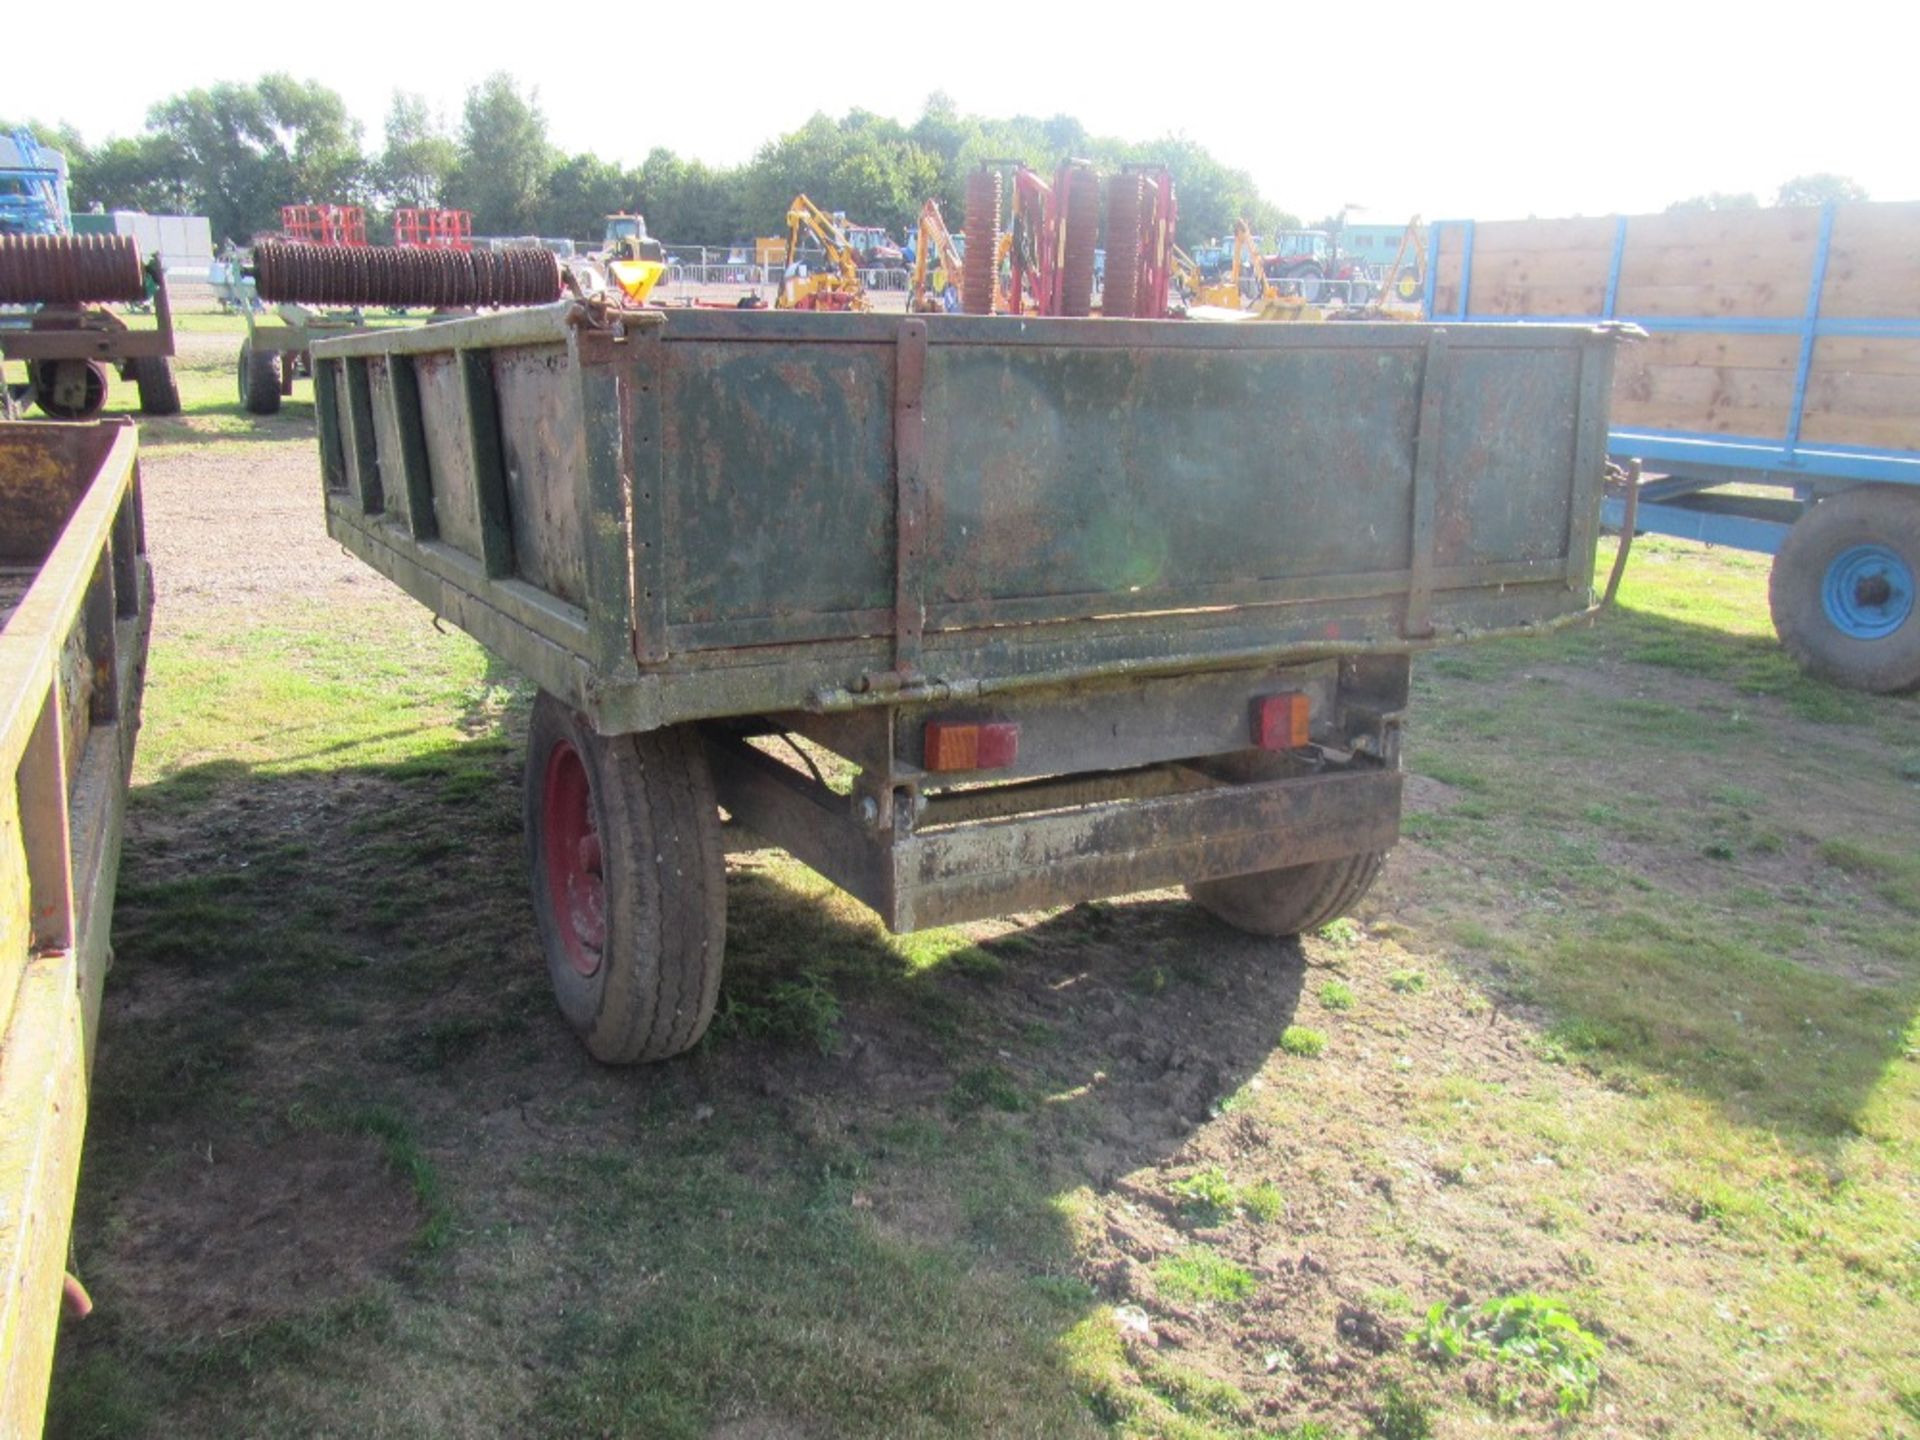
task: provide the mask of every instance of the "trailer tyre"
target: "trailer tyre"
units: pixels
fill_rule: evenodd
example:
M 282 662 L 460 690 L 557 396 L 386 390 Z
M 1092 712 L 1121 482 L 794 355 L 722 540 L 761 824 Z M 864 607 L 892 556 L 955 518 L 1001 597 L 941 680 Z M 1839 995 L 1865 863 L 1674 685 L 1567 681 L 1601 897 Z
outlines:
M 1847 490 L 1816 504 L 1790 528 L 1770 572 L 1769 599 L 1774 626 L 1786 648 L 1807 671 L 1842 686 L 1877 693 L 1898 693 L 1920 689 L 1920 494 L 1888 486 L 1870 485 Z
M 182 408 L 177 382 L 170 358 L 163 356 L 136 357 L 131 363 L 131 378 L 136 382 L 142 413 L 151 416 L 171 416 L 179 414 Z
M 277 413 L 281 404 L 280 374 L 276 356 L 272 351 L 255 351 L 250 341 L 243 341 L 238 362 L 238 383 L 239 397 L 245 409 L 255 415 L 269 415 Z
M 1384 864 L 1385 852 L 1364 852 L 1352 856 L 1189 884 L 1186 891 L 1194 901 L 1229 926 L 1255 935 L 1281 937 L 1312 931 L 1349 912 L 1372 886 Z
M 530 719 L 524 795 L 534 910 L 556 1000 L 592 1055 L 606 1064 L 627 1064 L 663 1059 L 692 1047 L 706 1031 L 717 999 L 725 936 L 725 874 L 715 793 L 701 740 L 689 726 L 605 738 L 562 702 L 542 691 Z

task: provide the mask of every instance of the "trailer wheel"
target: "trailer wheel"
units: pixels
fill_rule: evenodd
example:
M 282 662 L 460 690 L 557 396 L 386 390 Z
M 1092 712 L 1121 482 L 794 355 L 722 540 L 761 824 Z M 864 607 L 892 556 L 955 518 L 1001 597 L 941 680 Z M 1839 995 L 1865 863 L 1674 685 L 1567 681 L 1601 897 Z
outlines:
M 609 1065 L 659 1060 L 691 1048 L 706 1030 L 716 1002 L 725 935 L 725 872 L 715 795 L 701 740 L 689 726 L 605 738 L 562 702 L 542 691 L 530 719 L 524 793 L 534 911 L 557 1003 L 594 1057 Z
M 1920 688 L 1920 495 L 1880 484 L 1852 488 L 1815 504 L 1790 528 L 1772 567 L 1768 596 L 1775 629 L 1788 650 L 1807 671 L 1842 686 L 1878 693 L 1899 693 Z
M 1216 917 L 1234 928 L 1256 935 L 1282 937 L 1313 930 L 1350 911 L 1373 885 L 1384 863 L 1385 852 L 1364 852 L 1350 856 L 1187 885 L 1189 897 Z
M 170 359 L 164 356 L 145 356 L 131 360 L 131 378 L 136 382 L 142 413 L 151 416 L 170 416 L 179 414 L 182 408 L 177 382 Z
M 88 360 L 61 360 L 50 362 L 32 362 L 29 366 L 29 378 L 33 387 L 35 402 L 42 412 L 54 419 L 71 420 L 87 420 L 98 416 L 105 407 L 109 381 L 108 371 L 99 362 Z
M 272 351 L 255 351 L 250 341 L 243 341 L 238 361 L 238 387 L 239 397 L 245 409 L 254 415 L 270 415 L 278 412 L 281 404 L 280 378 L 276 355 Z

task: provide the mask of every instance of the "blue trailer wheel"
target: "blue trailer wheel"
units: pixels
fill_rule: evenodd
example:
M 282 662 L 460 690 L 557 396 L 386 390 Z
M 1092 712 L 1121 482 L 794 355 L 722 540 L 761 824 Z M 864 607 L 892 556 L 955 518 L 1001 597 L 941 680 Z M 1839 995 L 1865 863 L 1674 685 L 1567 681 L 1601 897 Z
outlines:
M 1860 485 L 1818 502 L 1791 527 L 1775 560 L 1768 595 L 1775 627 L 1788 650 L 1809 672 L 1853 689 L 1897 694 L 1920 686 L 1920 490 L 1892 485 Z
M 1833 559 L 1826 573 L 1822 597 L 1827 616 L 1843 634 L 1858 640 L 1877 640 L 1895 633 L 1912 615 L 1915 593 L 1914 571 L 1898 553 L 1882 544 L 1852 545 Z

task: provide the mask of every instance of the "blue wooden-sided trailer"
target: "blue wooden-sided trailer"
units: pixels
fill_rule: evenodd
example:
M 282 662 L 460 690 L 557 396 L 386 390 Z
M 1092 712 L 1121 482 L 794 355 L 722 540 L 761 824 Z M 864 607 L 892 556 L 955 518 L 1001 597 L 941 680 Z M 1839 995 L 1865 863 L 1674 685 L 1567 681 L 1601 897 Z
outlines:
M 1428 232 L 1424 306 L 1433 322 L 1565 322 L 1571 318 L 1632 323 L 1648 338 L 1622 351 L 1616 370 L 1609 449 L 1616 462 L 1640 461 L 1636 529 L 1775 555 L 1770 587 L 1772 617 L 1783 642 L 1807 669 L 1842 684 L 1886 693 L 1920 688 L 1920 204 L 1831 204 L 1821 207 L 1501 222 L 1442 221 Z M 1625 519 L 1626 495 L 1615 492 L 1605 501 L 1605 522 L 1617 526 Z

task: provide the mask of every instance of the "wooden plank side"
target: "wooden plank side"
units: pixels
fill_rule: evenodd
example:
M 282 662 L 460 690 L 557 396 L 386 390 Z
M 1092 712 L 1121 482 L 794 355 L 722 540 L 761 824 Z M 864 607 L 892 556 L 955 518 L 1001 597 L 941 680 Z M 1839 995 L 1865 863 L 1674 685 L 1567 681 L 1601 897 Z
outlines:
M 0 1435 L 27 1436 L 40 1434 L 55 1342 L 86 1105 L 80 998 L 72 953 L 61 951 L 38 955 L 28 963 L 0 1053 Z
M 1434 317 L 1448 317 L 1455 313 L 1458 305 L 1461 264 L 1465 242 L 1465 231 L 1458 225 L 1438 229 L 1437 252 L 1434 265 L 1435 287 L 1433 313 Z
M 1616 304 L 1616 314 L 1622 317 L 1763 319 L 1798 322 L 1804 314 L 1811 277 L 1811 271 L 1784 281 L 1730 280 L 1701 285 L 1639 285 L 1630 289 L 1623 283 Z
M 1822 315 L 1827 318 L 1920 319 L 1920 203 L 1851 205 L 1836 207 L 1827 276 L 1822 298 Z
M 1611 252 L 1617 219 L 1613 216 L 1477 222 L 1475 229 L 1475 247 L 1476 257 L 1484 250 L 1489 253 L 1508 251 L 1534 252 L 1588 249 L 1605 255 Z
M 1827 444 L 1845 444 L 1920 451 L 1920 375 L 1817 370 L 1809 378 L 1802 432 L 1806 441 Z
M 1652 318 L 1718 316 L 1796 320 L 1804 313 L 1818 245 L 1822 212 L 1815 206 L 1742 211 L 1692 212 L 1628 217 L 1614 313 Z M 1596 219 L 1488 222 L 1474 226 L 1470 312 L 1487 316 L 1599 316 L 1603 311 L 1616 220 Z M 1828 319 L 1920 319 L 1920 204 L 1864 204 L 1837 206 L 1820 312 Z M 1464 230 L 1456 225 L 1440 231 L 1435 313 L 1446 317 L 1457 307 Z
M 1699 210 L 1630 216 L 1628 249 L 1670 247 L 1710 251 L 1748 248 L 1776 255 L 1804 255 L 1808 274 L 1819 231 L 1820 213 L 1818 207 L 1796 207 L 1709 211 Z
M 1920 449 L 1920 429 L 1911 415 L 1885 414 L 1874 416 L 1848 415 L 1824 412 L 1808 414 L 1803 421 L 1800 438 L 1803 446 L 1857 446 L 1881 449 L 1914 451 Z
M 1618 427 L 1653 427 L 1784 439 L 1798 359 L 1799 340 L 1792 336 L 1706 334 L 1694 332 L 1658 334 L 1623 349 L 1616 360 L 1612 423 Z
M 1647 366 L 1676 366 L 1792 372 L 1797 367 L 1800 345 L 1799 336 L 1720 332 L 1689 331 L 1655 333 L 1620 348 L 1616 361 L 1616 387 L 1625 376 Z
M 1580 319 L 1599 316 L 1603 313 L 1605 296 L 1604 269 L 1599 279 L 1584 283 L 1552 284 L 1522 279 L 1482 283 L 1480 267 L 1476 256 L 1474 284 L 1469 297 L 1472 317 L 1500 316 L 1557 317 Z
M 88 1003 L 95 1003 L 107 948 L 107 927 L 152 590 L 140 548 L 135 438 L 131 425 L 93 426 L 80 498 L 0 637 L 0 1435 L 39 1434 L 55 1340 L 86 1103 Z M 21 426 L 13 438 L 30 440 L 36 427 Z M 75 458 L 70 447 L 52 446 L 49 453 Z
M 1920 375 L 1920 339 L 1901 339 L 1874 337 L 1825 337 L 1816 342 L 1813 364 L 1814 373 L 1839 372 L 1888 375 Z
M 1721 370 L 1682 366 L 1649 366 L 1615 389 L 1611 423 L 1617 428 L 1653 427 L 1783 439 L 1790 414 L 1793 373 L 1750 370 Z
M 13 766 L 0 771 L 0 1035 L 5 1033 L 32 949 L 27 861 Z

